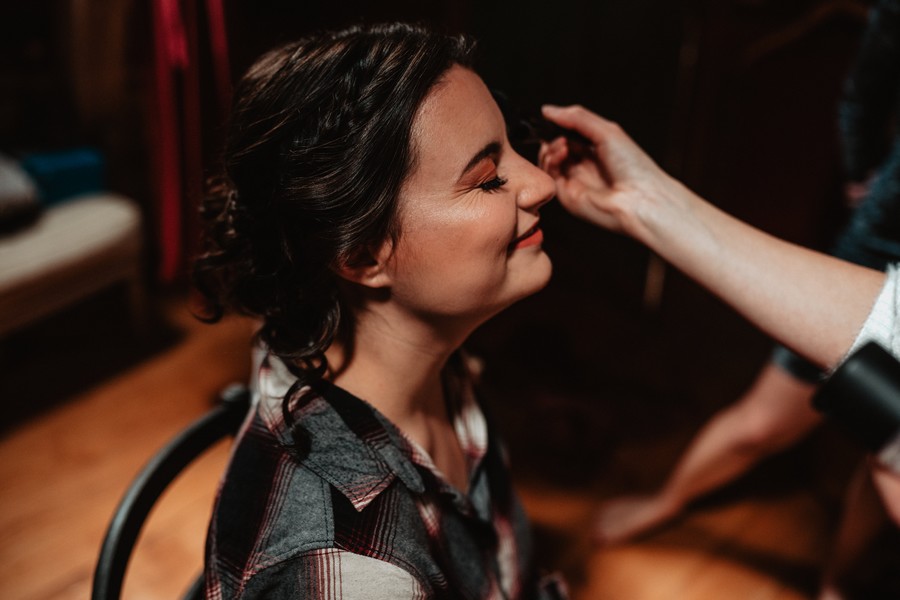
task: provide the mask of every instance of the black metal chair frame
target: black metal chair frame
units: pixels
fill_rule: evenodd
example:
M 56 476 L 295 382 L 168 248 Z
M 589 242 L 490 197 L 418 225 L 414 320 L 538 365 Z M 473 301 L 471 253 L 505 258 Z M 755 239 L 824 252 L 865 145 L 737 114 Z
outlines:
M 221 439 L 236 433 L 249 409 L 250 393 L 246 386 L 235 384 L 225 389 L 220 395 L 220 403 L 181 432 L 163 448 L 157 452 L 131 483 L 113 516 L 102 545 L 94 576 L 91 600 L 117 600 L 120 596 L 125 573 L 135 544 L 146 519 L 157 500 L 176 477 L 194 460 Z M 186 594 L 185 599 L 202 598 L 203 582 L 202 577 L 195 581 Z

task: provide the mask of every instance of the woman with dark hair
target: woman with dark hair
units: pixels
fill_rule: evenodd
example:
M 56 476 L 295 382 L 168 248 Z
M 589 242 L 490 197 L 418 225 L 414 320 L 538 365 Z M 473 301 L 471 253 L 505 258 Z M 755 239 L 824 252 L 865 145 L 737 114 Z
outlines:
M 209 226 L 205 249 L 195 264 L 196 283 L 208 300 L 211 321 L 230 309 L 260 319 L 259 340 L 268 353 L 259 371 L 259 397 L 238 438 L 211 520 L 206 565 L 206 598 L 553 598 L 555 584 L 538 582 L 531 560 L 527 522 L 512 490 L 502 451 L 472 390 L 460 345 L 477 326 L 510 304 L 544 287 L 552 268 L 541 246 L 538 209 L 556 193 L 550 177 L 510 149 L 503 117 L 481 79 L 471 69 L 471 45 L 465 38 L 445 36 L 407 25 L 390 25 L 314 35 L 273 51 L 258 60 L 238 84 L 225 151 L 223 177 L 202 209 Z

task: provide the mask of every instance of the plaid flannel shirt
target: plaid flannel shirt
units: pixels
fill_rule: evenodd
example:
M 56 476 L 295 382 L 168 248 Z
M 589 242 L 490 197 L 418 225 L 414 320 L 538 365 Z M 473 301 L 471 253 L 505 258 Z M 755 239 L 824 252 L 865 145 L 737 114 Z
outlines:
M 476 599 L 561 598 L 565 592 L 555 577 L 539 582 L 532 567 L 528 522 L 513 492 L 502 453 L 468 384 L 460 391 L 454 424 L 469 466 L 470 488 L 465 495 L 447 483 L 426 454 L 370 405 L 333 385 L 325 383 L 317 394 L 307 394 L 293 412 L 311 438 L 310 451 L 299 463 L 288 450 L 290 436 L 282 417 L 281 400 L 294 380 L 280 361 L 271 357 L 262 363 L 259 381 L 259 399 L 240 433 L 214 509 L 207 542 L 206 597 L 212 600 L 259 598 L 284 599 L 384 599 L 457 598 Z

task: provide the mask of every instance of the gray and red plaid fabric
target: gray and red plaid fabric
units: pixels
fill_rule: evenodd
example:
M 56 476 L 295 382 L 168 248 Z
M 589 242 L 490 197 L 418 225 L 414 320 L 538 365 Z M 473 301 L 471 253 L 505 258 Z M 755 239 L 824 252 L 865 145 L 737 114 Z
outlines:
M 459 386 L 453 423 L 470 466 L 470 486 L 466 495 L 447 483 L 427 455 L 372 406 L 328 382 L 305 396 L 293 412 L 310 437 L 310 452 L 301 462 L 289 452 L 290 436 L 282 418 L 281 401 L 294 380 L 280 361 L 269 357 L 260 368 L 259 398 L 238 438 L 214 510 L 207 542 L 206 597 L 213 600 L 260 598 L 275 599 L 416 599 L 421 598 L 512 599 L 565 597 L 560 581 L 552 577 L 539 581 L 531 562 L 530 534 L 526 517 L 514 494 L 502 452 L 469 385 Z

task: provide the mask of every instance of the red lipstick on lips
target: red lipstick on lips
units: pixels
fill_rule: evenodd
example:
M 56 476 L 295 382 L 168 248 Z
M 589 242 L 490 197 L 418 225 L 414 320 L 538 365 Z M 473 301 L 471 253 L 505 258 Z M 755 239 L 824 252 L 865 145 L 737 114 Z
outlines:
M 538 225 L 536 225 L 523 235 L 515 240 L 513 247 L 516 250 L 535 245 L 541 244 L 543 240 L 543 234 Z

